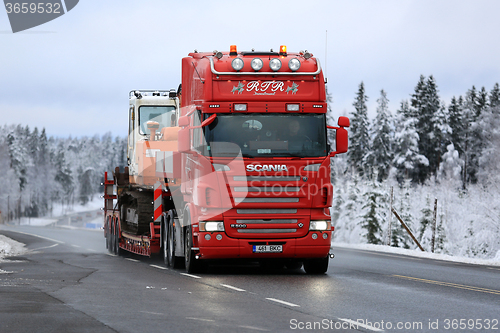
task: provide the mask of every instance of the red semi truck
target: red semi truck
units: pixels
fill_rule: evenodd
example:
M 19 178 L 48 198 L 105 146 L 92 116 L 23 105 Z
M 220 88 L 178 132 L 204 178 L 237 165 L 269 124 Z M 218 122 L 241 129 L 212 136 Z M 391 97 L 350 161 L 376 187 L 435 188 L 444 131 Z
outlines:
M 200 271 L 213 259 L 235 259 L 281 263 L 292 269 L 303 267 L 308 274 L 320 274 L 327 271 L 332 230 L 330 212 L 333 190 L 330 175 L 330 158 L 347 150 L 349 118 L 339 116 L 338 127 L 327 126 L 325 80 L 318 60 L 308 52 L 288 53 L 285 46 L 281 46 L 279 52 L 238 52 L 234 45 L 229 52 L 191 53 L 182 60 L 182 91 L 132 91 L 130 95 L 129 121 L 128 166 L 122 173 L 117 167 L 112 178 L 105 175 L 105 234 L 107 247 L 116 254 L 124 250 L 144 255 L 162 254 L 167 265 L 174 267 L 184 265 L 188 272 Z M 336 129 L 336 149 L 331 152 L 327 138 L 327 128 Z

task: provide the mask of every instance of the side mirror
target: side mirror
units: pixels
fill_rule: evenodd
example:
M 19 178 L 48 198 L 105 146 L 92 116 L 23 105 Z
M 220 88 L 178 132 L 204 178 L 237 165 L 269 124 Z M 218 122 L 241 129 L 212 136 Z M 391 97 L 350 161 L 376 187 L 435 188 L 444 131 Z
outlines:
M 336 151 L 334 151 L 330 153 L 330 157 L 332 157 L 336 155 L 337 154 L 344 153 L 348 151 L 348 133 L 345 127 L 349 127 L 350 123 L 349 118 L 342 116 L 338 118 L 338 126 L 340 127 L 326 126 L 331 129 L 336 129 Z
M 180 117 L 178 121 L 178 125 L 181 127 L 185 127 L 189 125 L 189 117 L 187 116 L 183 116 L 181 117 Z
M 349 118 L 342 116 L 338 118 L 338 126 L 341 127 L 349 127 L 350 125 L 350 123 Z
M 335 154 L 338 154 L 347 152 L 348 148 L 348 133 L 346 129 L 344 128 L 340 128 L 336 130 L 336 150 Z
M 182 153 L 186 153 L 191 151 L 190 142 L 190 129 L 188 128 L 183 128 L 178 131 L 178 151 Z M 179 120 L 180 123 L 180 121 L 183 117 L 182 116 Z

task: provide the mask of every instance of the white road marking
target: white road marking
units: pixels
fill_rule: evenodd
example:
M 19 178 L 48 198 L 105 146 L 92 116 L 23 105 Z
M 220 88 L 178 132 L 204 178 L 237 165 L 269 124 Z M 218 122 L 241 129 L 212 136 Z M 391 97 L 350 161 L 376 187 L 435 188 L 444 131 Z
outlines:
M 340 320 L 348 323 L 353 326 L 357 327 L 361 327 L 366 329 L 369 330 L 377 332 L 383 332 L 383 330 L 375 328 L 375 327 L 368 325 L 363 324 L 359 322 L 348 319 L 338 318 Z
M 135 259 L 129 258 L 124 258 L 127 260 L 134 262 L 138 262 L 140 261 Z
M 238 327 L 254 330 L 261 331 L 269 331 L 269 330 L 256 327 L 251 326 L 247 326 L 239 325 Z
M 14 232 L 22 234 L 36 237 L 51 241 L 61 244 L 65 244 L 65 242 L 57 240 L 42 236 L 34 234 L 18 231 L 12 231 Z M 13 230 L 8 230 L 11 231 Z
M 201 279 L 201 277 L 194 275 L 186 273 L 179 273 L 182 275 L 198 279 Z
M 247 290 L 242 289 L 229 285 L 224 284 L 220 284 L 221 286 L 237 291 L 241 292 L 245 292 Z
M 75 248 L 81 248 L 81 246 L 75 245 L 72 244 L 71 246 Z
M 168 268 L 161 266 L 151 264 L 150 266 L 156 268 L 164 270 L 167 270 Z
M 209 319 L 198 318 L 190 317 L 186 317 L 186 319 L 199 321 L 210 322 L 215 322 L 215 320 Z
M 43 247 L 35 249 L 31 250 L 33 251 L 36 251 L 44 249 L 52 248 L 57 246 L 60 244 L 55 243 L 57 244 L 54 244 L 50 246 Z
M 109 253 L 106 253 L 106 255 L 114 257 L 118 256 L 117 255 Z
M 141 313 L 150 314 L 156 315 L 160 315 L 164 316 L 166 314 L 153 312 L 145 311 L 140 311 Z
M 293 307 L 299 307 L 301 306 L 293 303 L 292 303 L 277 299 L 271 298 L 265 298 L 268 300 L 272 301 L 286 305 Z

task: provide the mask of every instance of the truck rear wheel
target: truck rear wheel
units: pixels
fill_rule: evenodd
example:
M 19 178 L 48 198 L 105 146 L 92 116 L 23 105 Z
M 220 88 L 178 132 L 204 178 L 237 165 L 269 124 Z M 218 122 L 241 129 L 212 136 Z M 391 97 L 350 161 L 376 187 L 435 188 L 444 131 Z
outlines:
M 326 273 L 327 269 L 328 271 L 329 258 L 328 256 L 324 258 L 313 259 L 309 259 L 304 261 L 304 269 L 307 274 L 313 274 L 317 275 Z

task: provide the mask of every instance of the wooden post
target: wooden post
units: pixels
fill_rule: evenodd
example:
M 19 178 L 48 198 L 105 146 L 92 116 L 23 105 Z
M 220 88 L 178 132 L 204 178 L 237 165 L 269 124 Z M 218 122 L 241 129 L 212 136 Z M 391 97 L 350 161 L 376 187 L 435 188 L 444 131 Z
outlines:
M 401 224 L 405 229 L 420 249 L 420 250 L 425 252 L 425 251 L 417 240 L 414 236 L 410 230 L 401 218 L 393 208 L 392 211 L 393 213 L 400 222 Z
M 435 240 L 436 228 L 437 210 L 437 198 L 435 198 L 434 207 L 433 220 L 432 231 L 431 248 L 431 252 L 434 253 L 435 247 Z

